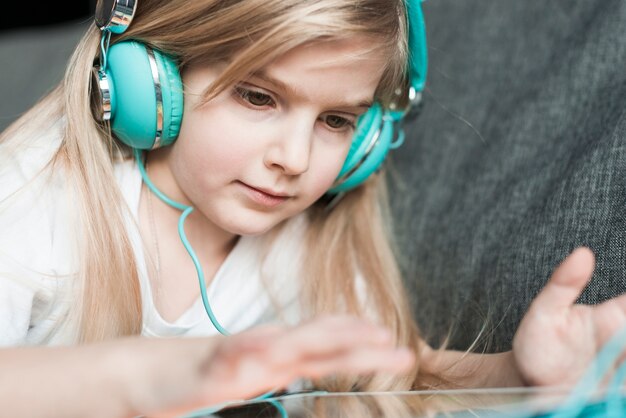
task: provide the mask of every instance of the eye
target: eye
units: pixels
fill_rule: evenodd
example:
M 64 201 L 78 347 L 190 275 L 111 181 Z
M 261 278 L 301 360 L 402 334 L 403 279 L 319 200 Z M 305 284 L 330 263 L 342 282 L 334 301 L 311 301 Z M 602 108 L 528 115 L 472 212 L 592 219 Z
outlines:
M 327 126 L 333 130 L 339 130 L 337 131 L 345 130 L 350 128 L 354 128 L 354 123 L 348 119 L 337 115 L 327 115 L 322 117 L 322 119 Z
M 260 91 L 248 89 L 241 86 L 236 86 L 234 89 L 237 96 L 254 107 L 273 106 L 274 102 L 272 97 Z

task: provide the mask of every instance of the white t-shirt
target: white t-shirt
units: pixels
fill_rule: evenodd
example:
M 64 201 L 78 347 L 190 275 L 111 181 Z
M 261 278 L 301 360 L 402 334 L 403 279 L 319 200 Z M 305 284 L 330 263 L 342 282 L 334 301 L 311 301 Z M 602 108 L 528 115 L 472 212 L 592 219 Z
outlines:
M 72 291 L 77 265 L 75 230 L 75 209 L 68 195 L 62 169 L 55 170 L 52 176 L 37 174 L 50 160 L 60 143 L 60 131 L 64 123 L 58 122 L 55 127 L 15 150 L 0 143 L 0 346 L 69 344 L 74 341 L 75 327 L 63 320 L 76 297 Z M 292 324 L 299 320 L 298 291 L 299 287 L 298 266 L 301 259 L 301 239 L 305 221 L 301 216 L 289 221 L 272 245 L 265 261 L 261 261 L 267 237 L 241 237 L 208 286 L 207 291 L 212 310 L 223 327 L 231 333 L 280 319 Z M 142 180 L 134 160 L 115 165 L 115 174 L 125 200 L 132 213 L 132 218 L 127 219 L 127 227 L 138 264 L 143 306 L 143 336 L 195 336 L 214 335 L 218 333 L 209 320 L 200 297 L 173 323 L 165 321 L 155 309 L 137 219 Z M 263 277 L 272 280 L 265 284 Z

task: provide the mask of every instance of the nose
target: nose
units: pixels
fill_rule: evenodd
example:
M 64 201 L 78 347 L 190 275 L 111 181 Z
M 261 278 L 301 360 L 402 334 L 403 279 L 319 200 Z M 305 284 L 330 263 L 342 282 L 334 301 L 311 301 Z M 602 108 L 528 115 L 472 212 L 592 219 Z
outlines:
M 293 176 L 301 174 L 308 170 L 309 166 L 313 142 L 314 128 L 315 121 L 310 117 L 304 117 L 295 117 L 286 123 L 279 125 L 274 133 L 274 137 L 265 153 L 264 162 L 267 167 L 274 170 L 278 169 L 284 174 Z

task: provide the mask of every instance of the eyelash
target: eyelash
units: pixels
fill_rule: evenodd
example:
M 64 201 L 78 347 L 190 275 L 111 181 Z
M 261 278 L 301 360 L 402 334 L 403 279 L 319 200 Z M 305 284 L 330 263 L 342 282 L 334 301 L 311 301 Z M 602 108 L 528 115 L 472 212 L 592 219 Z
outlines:
M 249 99 L 251 95 L 256 95 L 261 96 L 270 100 L 272 104 L 269 106 L 273 107 L 275 106 L 275 102 L 270 95 L 268 95 L 260 91 L 248 89 L 241 86 L 234 86 L 234 93 L 241 99 L 254 108 L 258 109 L 264 106 L 268 106 L 270 104 L 258 105 L 252 103 Z
M 234 96 L 245 103 L 245 105 L 254 110 L 260 110 L 266 106 L 275 107 L 276 104 L 274 100 L 271 96 L 260 91 L 246 88 L 240 85 L 234 87 Z M 321 118 L 331 131 L 340 133 L 347 129 L 355 130 L 355 123 L 341 116 L 331 114 Z M 333 117 L 343 120 L 344 126 L 337 128 L 329 126 L 326 120 Z M 250 100 L 251 95 L 257 95 L 257 98 L 261 97 L 264 99 L 269 99 L 269 103 L 260 105 L 252 103 Z

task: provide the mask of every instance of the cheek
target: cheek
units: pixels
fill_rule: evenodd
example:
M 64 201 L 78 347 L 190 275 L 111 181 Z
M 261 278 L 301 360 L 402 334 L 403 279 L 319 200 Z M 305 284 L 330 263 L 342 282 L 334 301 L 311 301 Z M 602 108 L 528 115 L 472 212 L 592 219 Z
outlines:
M 201 171 L 208 174 L 217 175 L 227 173 L 234 167 L 240 166 L 246 160 L 251 149 L 245 138 L 249 136 L 250 130 L 243 126 L 241 122 L 228 112 L 219 111 L 219 108 L 190 112 L 188 116 L 184 118 L 180 135 L 175 146 L 177 157 L 177 165 L 186 171 Z
M 316 169 L 312 171 L 316 175 L 314 180 L 317 190 L 320 195 L 326 192 L 334 183 L 347 157 L 348 151 L 349 151 L 351 138 L 348 138 L 345 143 L 338 146 L 329 147 L 321 152 L 317 159 Z

